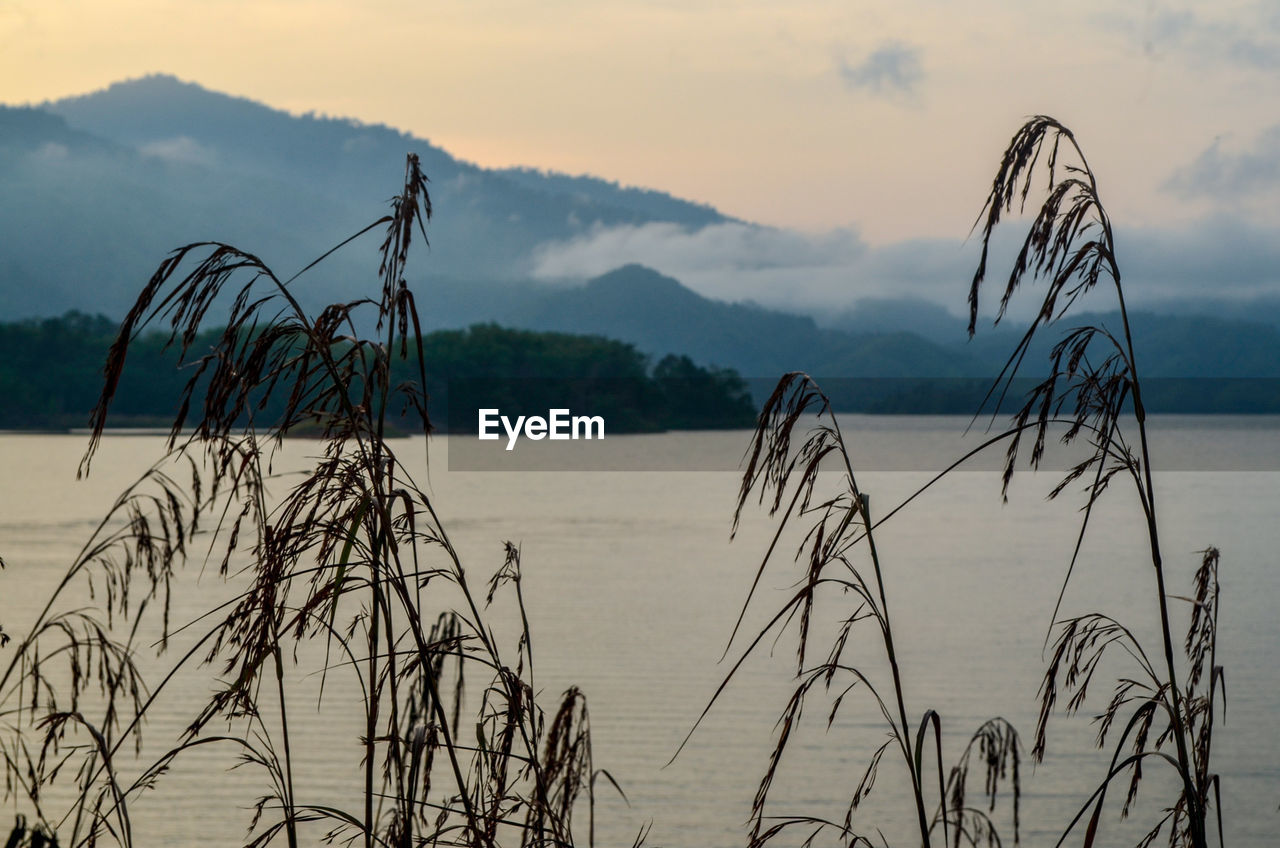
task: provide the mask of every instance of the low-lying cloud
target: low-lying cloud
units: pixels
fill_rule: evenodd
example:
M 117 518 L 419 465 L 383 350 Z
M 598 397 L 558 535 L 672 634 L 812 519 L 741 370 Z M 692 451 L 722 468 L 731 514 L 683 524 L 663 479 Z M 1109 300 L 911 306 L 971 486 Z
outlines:
M 861 297 L 919 297 L 935 301 L 948 300 L 952 309 L 960 309 L 966 292 L 955 290 L 967 264 L 958 242 L 920 240 L 873 249 L 849 229 L 814 235 L 733 222 L 692 229 L 669 223 L 600 227 L 569 241 L 546 244 L 535 254 L 533 272 L 539 280 L 568 282 L 586 280 L 628 263 L 643 264 L 676 279 L 705 296 L 730 301 L 750 301 L 771 307 L 820 315 L 834 307 L 845 308 Z
M 549 245 L 537 253 L 537 274 L 543 277 L 578 277 L 593 276 L 618 266 L 620 255 L 645 265 L 641 257 L 660 257 L 663 263 L 688 272 L 719 270 L 754 270 L 822 267 L 847 264 L 864 254 L 867 248 L 855 234 L 846 230 L 837 230 L 818 236 L 733 222 L 691 229 L 675 223 L 660 222 L 641 225 L 627 225 L 608 228 L 597 226 L 586 235 L 568 242 Z
M 143 155 L 176 163 L 208 166 L 216 164 L 216 154 L 214 150 L 201 144 L 188 136 L 178 136 L 151 141 L 141 145 L 138 149 Z
M 593 278 L 630 262 L 645 265 L 676 279 L 704 296 L 732 302 L 749 301 L 777 309 L 814 315 L 821 323 L 853 307 L 860 300 L 874 298 L 915 298 L 938 304 L 957 316 L 967 315 L 967 296 L 979 249 L 976 239 L 919 239 L 878 246 L 867 245 L 853 231 L 839 230 L 817 236 L 732 222 L 691 230 L 669 222 L 598 228 L 569 241 L 544 244 L 535 254 L 532 274 L 542 280 L 572 284 Z M 1196 297 L 1241 300 L 1280 292 L 1280 234 L 1233 217 L 1209 217 L 1188 228 L 1120 230 L 1115 237 L 1129 302 L 1140 307 Z M 1011 228 L 998 234 L 983 295 L 984 313 L 996 304 L 1007 279 L 1007 271 L 1024 231 Z M 1038 306 L 1038 284 L 1026 283 L 1030 290 L 1014 297 L 1011 314 L 1024 315 Z M 1097 291 L 1084 306 L 1104 310 L 1115 308 L 1110 291 Z
M 1248 146 L 1241 149 L 1228 149 L 1221 139 L 1217 139 L 1191 163 L 1175 172 L 1166 183 L 1166 188 L 1184 197 L 1206 197 L 1222 202 L 1234 203 L 1243 197 L 1272 192 L 1280 185 L 1280 124 L 1267 128 Z

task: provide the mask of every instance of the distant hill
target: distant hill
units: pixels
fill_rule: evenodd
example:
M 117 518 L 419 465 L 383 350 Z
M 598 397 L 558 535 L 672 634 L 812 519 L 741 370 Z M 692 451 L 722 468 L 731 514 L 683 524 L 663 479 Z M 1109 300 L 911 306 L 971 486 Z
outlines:
M 730 304 L 702 297 L 673 279 L 639 265 L 628 265 L 587 282 L 584 286 L 551 290 L 524 315 L 505 315 L 507 320 L 530 328 L 566 331 L 577 326 L 588 332 L 598 332 L 636 344 L 644 351 L 679 350 L 699 361 L 724 364 L 732 360 L 739 372 L 753 376 L 805 366 L 795 355 L 813 345 L 815 338 L 825 335 L 811 319 L 741 304 Z
M 32 155 L 48 157 L 63 156 L 72 153 L 120 154 L 118 146 L 85 132 L 72 129 L 62 117 L 48 111 L 31 107 L 0 107 L 0 118 L 4 119 L 0 127 L 0 167 L 11 169 L 20 164 L 22 157 Z
M 72 127 L 63 117 L 43 110 L 0 108 L 0 320 L 54 315 L 73 309 L 122 317 L 140 288 L 169 250 L 190 241 L 214 239 L 237 243 L 290 271 L 371 217 L 369 207 L 358 211 L 340 198 L 315 191 L 307 185 L 230 171 L 222 171 L 174 157 L 149 154 Z M 355 271 L 343 258 L 329 270 L 337 277 Z
M 746 377 L 775 377 L 791 369 L 814 373 L 886 377 L 917 373 L 933 376 L 962 376 L 987 372 L 969 355 L 903 331 L 852 333 L 819 327 L 812 318 L 741 303 L 729 303 L 701 296 L 674 279 L 640 265 L 627 265 L 579 285 L 429 280 L 420 296 L 426 326 L 461 326 L 490 319 L 506 326 L 537 330 L 593 333 L 625 341 L 654 356 L 677 350 L 702 363 L 733 368 Z
M 434 211 L 432 269 L 451 274 L 521 276 L 534 249 L 547 241 L 568 239 L 595 226 L 670 221 L 696 227 L 727 220 L 713 209 L 657 192 L 623 188 L 603 180 L 523 170 L 489 171 L 456 158 L 430 142 L 382 125 L 370 125 L 347 119 L 286 113 L 247 99 L 220 94 L 169 76 L 158 75 L 115 84 L 99 92 L 45 104 L 46 110 L 65 117 L 70 125 L 152 156 L 197 165 L 213 172 L 271 180 L 273 193 L 258 192 L 255 202 L 296 212 L 295 202 L 313 192 L 339 201 L 363 221 L 372 220 L 401 183 L 406 153 L 417 153 L 430 180 Z
M 1002 369 L 1025 328 L 1014 321 L 980 327 L 976 337 L 969 339 L 962 320 L 924 311 L 919 322 L 885 320 L 878 332 L 870 322 L 856 332 L 820 328 L 813 319 L 743 304 L 730 304 L 700 296 L 677 281 L 642 266 L 629 265 L 574 287 L 519 286 L 504 298 L 500 286 L 481 287 L 477 296 L 491 304 L 487 311 L 473 304 L 474 313 L 455 315 L 457 319 L 478 320 L 481 312 L 506 325 L 534 329 L 593 333 L 623 340 L 654 356 L 675 349 L 701 362 L 730 368 L 755 381 L 757 392 L 785 371 L 802 370 L 821 378 L 853 377 L 886 380 L 918 377 L 951 380 L 963 386 L 966 405 L 975 379 L 982 386 Z M 1162 315 L 1138 311 L 1131 315 L 1141 373 L 1148 378 L 1280 378 L 1280 328 L 1269 324 L 1196 315 Z M 1120 331 L 1119 313 L 1080 313 L 1039 335 L 1020 371 L 1026 377 L 1042 377 L 1050 350 L 1066 329 L 1091 322 Z
M 923 303 L 916 314 L 912 300 L 876 303 L 855 321 L 857 313 L 842 320 L 851 330 L 821 328 L 813 319 L 745 304 L 731 304 L 704 297 L 673 279 L 640 265 L 628 265 L 577 286 L 488 283 L 454 286 L 448 281 L 429 281 L 421 301 L 429 304 L 423 320 L 459 326 L 484 320 L 531 329 L 595 333 L 629 342 L 651 355 L 680 350 L 700 362 L 734 368 L 746 377 L 767 379 L 793 369 L 825 377 L 872 377 L 989 378 L 999 372 L 1025 329 L 1012 319 L 993 327 L 983 323 L 973 339 L 968 338 L 964 321 Z M 1194 315 L 1135 312 L 1131 317 L 1142 374 L 1149 377 L 1280 377 L 1280 328 L 1267 323 Z M 1023 374 L 1038 376 L 1063 329 L 1095 322 L 1120 331 L 1119 313 L 1080 313 L 1041 334 L 1025 360 Z
M 750 428 L 755 421 L 755 406 L 740 379 L 731 371 L 705 369 L 678 355 L 651 359 L 627 344 L 594 336 L 512 330 L 490 325 L 478 325 L 462 331 L 436 331 L 421 338 L 428 369 L 426 381 L 429 411 L 435 429 L 475 432 L 479 408 L 497 407 L 522 414 L 545 411 L 572 403 L 578 411 L 606 417 L 610 433 L 684 429 Z M 0 324 L 0 429 L 62 429 L 86 426 L 102 389 L 102 366 L 118 329 L 110 319 L 73 312 L 60 317 Z M 186 367 L 178 368 L 178 345 L 169 346 L 165 333 L 149 330 L 135 339 L 110 408 L 112 426 L 172 427 L 195 361 L 215 343 L 221 329 L 210 329 L 194 340 Z M 260 425 L 277 422 L 286 408 L 280 395 L 253 412 Z M 417 380 L 416 364 L 393 360 L 394 382 Z M 201 409 L 207 380 L 196 383 L 191 409 Z
M 704 297 L 665 275 L 631 264 L 580 284 L 536 282 L 529 278 L 539 246 L 586 236 L 601 227 L 658 222 L 690 230 L 731 220 L 712 208 L 655 191 L 528 168 L 486 170 L 400 130 L 338 118 L 292 114 L 165 76 L 150 76 L 36 107 L 0 108 L 0 321 L 59 315 L 71 310 L 120 318 L 164 255 L 177 246 L 200 240 L 225 241 L 256 253 L 279 272 L 292 273 L 380 215 L 399 186 L 406 152 L 417 152 L 429 177 L 434 208 L 429 250 L 415 251 L 409 267 L 425 329 L 450 329 L 489 321 L 521 329 L 596 334 L 625 342 L 654 357 L 675 352 L 767 382 L 787 370 L 805 370 L 816 376 L 986 378 L 1000 370 L 1020 331 L 1010 325 L 984 329 L 970 342 L 962 319 L 927 301 L 889 298 L 858 300 L 853 282 L 850 310 L 820 319 Z M 1172 304 L 1169 315 L 1133 315 L 1144 375 L 1280 377 L 1280 298 L 1242 305 L 1204 299 Z M 376 232 L 334 256 L 291 288 L 309 306 L 355 297 L 376 287 Z M 1049 333 L 1026 361 L 1032 375 L 1054 339 Z M 1115 327 L 1117 316 L 1095 316 Z
M 400 176 L 405 153 L 416 152 L 434 184 L 443 224 L 467 206 L 538 213 L 521 223 L 542 228 L 557 235 L 595 223 L 634 223 L 656 220 L 699 226 L 728 220 L 710 206 L 685 201 L 658 191 L 623 187 L 598 178 L 555 173 L 526 168 L 489 170 L 458 159 L 429 141 L 386 126 L 312 114 L 294 115 L 248 99 L 218 93 L 168 75 L 154 75 L 114 84 L 100 91 L 43 104 L 46 110 L 65 117 L 71 125 L 109 140 L 152 153 L 256 175 L 306 181 L 327 192 L 339 193 L 358 203 L 383 201 Z M 577 226 L 566 220 L 570 213 L 578 217 Z
M 181 244 L 208 239 L 228 241 L 260 255 L 280 271 L 290 273 L 379 216 L 402 182 L 405 155 L 417 152 L 430 179 L 434 212 L 429 259 L 431 273 L 462 279 L 526 277 L 537 246 L 578 236 L 596 227 L 663 221 L 692 228 L 729 220 L 714 209 L 654 191 L 625 188 L 604 180 L 518 169 L 487 170 L 460 160 L 429 142 L 384 126 L 313 115 L 294 115 L 166 76 L 150 76 L 33 108 L 0 108 L 0 311 L 0 319 L 59 314 L 69 309 L 120 315 L 164 253 Z M 351 294 L 353 280 L 368 279 L 377 241 L 340 255 L 301 289 L 315 304 Z

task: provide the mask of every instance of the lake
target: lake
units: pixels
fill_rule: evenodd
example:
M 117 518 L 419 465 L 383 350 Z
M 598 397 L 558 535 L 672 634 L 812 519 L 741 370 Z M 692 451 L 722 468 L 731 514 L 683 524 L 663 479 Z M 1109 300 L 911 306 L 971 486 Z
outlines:
M 714 848 L 745 844 L 745 822 L 794 673 L 794 629 L 782 637 L 772 655 L 748 663 L 678 756 L 670 761 L 730 666 L 720 659 L 774 525 L 763 510 L 747 510 L 736 541 L 728 540 L 747 432 L 611 436 L 593 447 L 592 470 L 463 470 L 443 436 L 430 442 L 430 478 L 420 440 L 395 440 L 396 451 L 417 468 L 476 583 L 501 565 L 504 539 L 520 545 L 537 663 L 537 686 L 549 703 L 570 684 L 583 688 L 590 707 L 596 761 L 624 786 L 629 805 L 601 786 L 596 815 L 599 845 L 627 844 L 650 822 L 649 844 Z M 989 463 L 945 478 L 877 532 L 913 723 L 929 707 L 940 712 L 948 764 L 984 719 L 1001 714 L 1017 726 L 1029 751 L 1035 724 L 1046 631 L 1078 530 L 1079 487 L 1050 502 L 1045 497 L 1061 474 L 1019 472 L 1003 505 L 998 472 Z M 1215 733 L 1214 766 L 1222 774 L 1227 842 L 1235 846 L 1272 846 L 1280 815 L 1280 619 L 1274 606 L 1280 599 L 1280 421 L 1275 418 L 1159 418 L 1153 454 L 1170 593 L 1186 594 L 1203 548 L 1220 547 L 1222 598 L 1218 659 L 1226 669 L 1229 711 Z M 0 555 L 5 561 L 0 622 L 13 635 L 52 587 L 116 494 L 161 454 L 163 440 L 153 436 L 108 436 L 87 481 L 74 481 L 83 436 L 2 434 L 0 468 L 7 482 L 0 511 Z M 1096 514 L 1062 606 L 1064 615 L 1100 610 L 1121 619 L 1157 654 L 1153 581 L 1138 504 L 1131 490 L 1117 483 Z M 847 712 L 826 730 L 827 701 L 815 697 L 775 786 L 771 811 L 841 818 L 870 755 L 886 738 L 878 713 L 854 694 Z M 259 786 L 248 769 L 226 770 L 230 757 L 211 751 L 182 762 L 134 809 L 139 845 L 231 844 L 243 836 Z M 969 419 L 847 416 L 842 422 L 875 514 L 882 514 L 929 480 L 941 458 L 981 439 L 977 433 L 960 440 Z M 1101 674 L 1083 714 L 1051 723 L 1048 756 L 1038 768 L 1022 759 L 1022 843 L 1050 847 L 1105 770 L 1107 757 L 1093 749 L 1092 715 L 1108 701 L 1117 667 Z M 355 736 L 336 731 L 346 693 L 338 687 L 322 711 L 295 705 L 291 719 L 299 748 L 298 796 L 340 801 L 360 756 Z M 854 819 L 872 834 L 880 827 L 892 844 L 911 845 L 912 812 L 900 803 L 901 763 L 885 757 L 873 797 Z M 193 674 L 168 696 L 147 730 L 148 750 L 173 738 L 208 695 L 208 677 Z M 215 576 L 192 565 L 181 579 L 171 620 L 189 621 L 231 593 Z M 746 628 L 760 627 L 781 604 L 800 573 L 787 554 L 768 568 Z M 1119 823 L 1118 799 L 1104 816 L 1104 844 L 1137 837 L 1165 797 L 1158 776 L 1144 781 L 1133 823 Z M 303 467 L 318 442 L 286 444 L 276 468 Z M 814 627 L 829 627 L 852 609 L 835 597 L 818 608 Z M 859 662 L 885 680 L 878 641 L 852 648 Z M 1187 606 L 1173 602 L 1175 634 L 1185 630 Z M 503 468 L 493 456 L 473 467 Z M 310 668 L 300 668 L 298 680 L 315 682 Z

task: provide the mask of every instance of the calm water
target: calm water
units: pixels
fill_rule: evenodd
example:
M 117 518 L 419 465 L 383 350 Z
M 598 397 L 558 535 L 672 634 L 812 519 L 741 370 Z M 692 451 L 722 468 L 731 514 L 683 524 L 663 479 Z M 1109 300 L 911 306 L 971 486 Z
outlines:
M 732 472 L 450 472 L 445 439 L 432 441 L 430 489 L 476 583 L 500 565 L 503 539 L 521 544 L 540 689 L 549 700 L 573 683 L 589 697 L 596 761 L 621 781 L 632 805 L 604 793 L 597 810 L 599 844 L 629 844 L 640 826 L 652 821 L 650 844 L 693 847 L 742 845 L 750 803 L 770 750 L 775 721 L 789 694 L 794 636 L 779 641 L 774 657 L 751 663 L 672 765 L 666 765 L 728 668 L 719 660 L 772 526 L 764 513 L 748 513 L 737 541 L 727 541 L 738 476 Z M 939 711 L 949 762 L 984 718 L 1001 714 L 1016 724 L 1030 748 L 1045 631 L 1077 530 L 1078 496 L 1045 502 L 1057 474 L 1018 474 L 1008 504 L 1000 505 L 998 475 L 986 470 L 956 473 L 884 527 L 878 536 L 912 712 Z M 1280 455 L 1280 422 L 1204 419 L 1173 422 L 1159 446 L 1181 470 L 1156 475 L 1171 592 L 1186 593 L 1199 549 L 1221 547 L 1223 588 L 1219 661 L 1226 666 L 1229 711 L 1215 738 L 1215 765 L 1223 775 L 1228 844 L 1272 846 L 1280 817 L 1280 620 L 1273 607 L 1280 599 L 1280 473 L 1272 469 Z M 0 554 L 7 563 L 0 621 L 12 634 L 76 552 L 112 498 L 161 452 L 157 437 L 107 438 L 90 480 L 76 484 L 73 474 L 84 440 L 74 436 L 0 435 L 0 471 L 7 481 L 0 505 Z M 252 771 L 226 771 L 227 756 L 211 751 L 180 765 L 135 811 L 141 845 L 231 844 L 244 833 L 259 786 Z M 784 762 L 772 810 L 840 818 L 871 752 L 886 739 L 875 712 L 852 695 L 850 711 L 825 731 L 827 703 L 815 697 L 806 714 L 809 723 Z M 1154 606 L 1138 510 L 1130 491 L 1118 487 L 1097 516 L 1064 605 L 1064 614 L 1099 609 L 1131 623 L 1154 651 Z M 1087 716 L 1051 725 L 1049 757 L 1038 769 L 1024 761 L 1023 844 L 1051 845 L 1106 765 L 1090 747 L 1093 731 Z M 291 721 L 302 742 L 299 797 L 338 803 L 355 778 L 356 734 L 337 731 L 352 694 L 337 687 L 323 714 L 296 705 Z M 747 433 L 613 437 L 617 450 L 663 457 L 664 467 L 705 467 L 707 453 L 741 453 Z M 907 434 L 935 443 L 954 439 L 965 419 L 851 419 L 850 433 L 869 432 L 853 449 L 914 455 Z M 895 803 L 899 765 L 886 757 L 873 800 L 855 821 L 910 845 L 910 814 Z M 870 460 L 859 482 L 882 513 L 931 476 L 916 464 Z M 208 694 L 208 682 L 194 675 L 169 696 L 147 735 L 157 746 L 174 735 Z M 190 619 L 230 593 L 216 578 L 190 570 L 173 619 Z M 783 557 L 769 572 L 751 623 L 763 623 L 798 573 Z M 303 464 L 315 443 L 290 444 L 276 467 Z M 879 673 L 880 657 L 873 640 L 854 647 L 858 660 Z M 816 626 L 828 625 L 848 610 L 837 600 L 820 609 Z M 1162 798 L 1157 778 L 1144 784 L 1145 814 Z M 1109 677 L 1096 681 L 1090 716 L 1110 695 Z M 1107 816 L 1108 845 L 1130 832 Z M 421 456 L 421 446 L 400 441 L 401 456 Z

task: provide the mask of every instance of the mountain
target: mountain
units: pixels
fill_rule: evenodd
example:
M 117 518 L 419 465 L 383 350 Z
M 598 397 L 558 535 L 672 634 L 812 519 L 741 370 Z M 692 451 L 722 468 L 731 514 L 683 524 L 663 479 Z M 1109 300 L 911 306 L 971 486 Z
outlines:
M 380 216 L 402 180 L 405 154 L 415 151 L 430 179 L 434 207 L 429 250 L 416 250 L 409 268 L 425 329 L 447 329 L 490 321 L 522 329 L 598 334 L 628 342 L 655 358 L 674 352 L 768 381 L 787 370 L 805 370 L 817 376 L 975 378 L 997 374 L 1019 337 L 1016 327 L 985 328 L 969 342 L 964 321 L 925 300 L 861 299 L 847 312 L 815 318 L 707 298 L 648 268 L 631 264 L 581 284 L 535 282 L 530 273 L 539 247 L 589 235 L 601 227 L 662 223 L 690 231 L 731 220 L 708 206 L 587 176 L 570 176 L 528 168 L 484 169 L 424 140 L 385 126 L 309 114 L 295 115 L 165 76 L 151 76 L 35 107 L 0 107 L 0 322 L 77 311 L 120 318 L 163 257 L 176 247 L 199 239 L 228 242 L 255 253 L 286 277 Z M 1147 376 L 1280 377 L 1280 298 L 1251 305 L 1187 300 L 1167 315 L 1134 314 L 1140 361 Z M 309 308 L 376 289 L 378 234 L 371 232 L 290 286 Z M 1047 334 L 1028 358 L 1028 375 L 1035 375 L 1055 336 Z M 1117 328 L 1117 315 L 1091 317 Z
M 4 117 L 0 136 L 0 164 L 11 168 L 25 155 L 39 154 L 47 157 L 60 155 L 92 153 L 119 153 L 118 147 L 88 133 L 72 129 L 64 118 L 44 110 L 30 107 L 0 107 L 0 116 Z
M 772 379 L 789 370 L 803 370 L 818 375 L 847 375 L 886 377 L 925 374 L 932 376 L 967 376 L 989 373 L 969 354 L 904 331 L 852 333 L 820 327 L 813 319 L 744 303 L 729 303 L 702 296 L 677 281 L 645 266 L 627 265 L 578 285 L 429 279 L 418 296 L 424 327 L 450 327 L 492 321 L 506 326 L 532 330 L 598 334 L 628 342 L 655 358 L 674 352 L 687 355 L 702 364 L 731 367 L 746 377 Z
M 914 301 L 873 301 L 823 328 L 811 318 L 741 303 L 727 303 L 702 296 L 669 277 L 639 265 L 627 265 L 577 286 L 429 279 L 419 296 L 426 327 L 462 326 L 487 320 L 525 329 L 594 333 L 626 341 L 652 356 L 683 352 L 701 363 L 735 368 L 745 377 L 770 379 L 790 370 L 804 370 L 818 377 L 927 378 L 989 378 L 1000 372 L 1026 327 L 1010 319 L 994 327 L 982 323 L 973 339 L 968 338 L 965 322 L 936 307 Z M 1130 315 L 1143 376 L 1165 378 L 1280 378 L 1280 328 L 1266 322 L 1183 314 L 1168 315 L 1139 311 Z M 1038 335 L 1020 372 L 1029 377 L 1042 375 L 1051 349 L 1066 328 L 1095 323 L 1120 333 L 1122 323 L 1118 313 L 1079 313 Z
M 187 242 L 210 239 L 232 242 L 259 253 L 267 261 L 290 271 L 371 216 L 367 209 L 356 215 L 346 202 L 302 184 L 212 168 L 178 158 L 153 154 L 88 133 L 47 110 L 0 108 L 0 285 L 0 320 L 59 314 L 71 309 L 122 317 L 143 283 L 170 250 Z M 329 272 L 344 276 L 353 268 L 340 260 Z
M 405 154 L 415 152 L 430 180 L 434 211 L 432 269 L 449 274 L 523 276 L 530 255 L 541 244 L 586 233 L 591 227 L 666 221 L 696 227 L 727 220 L 714 209 L 657 192 L 625 188 L 594 178 L 552 174 L 526 169 L 487 170 L 458 159 L 428 141 L 382 125 L 369 125 L 348 119 L 286 113 L 243 98 L 213 92 L 170 76 L 153 76 L 113 85 L 99 92 L 45 104 L 46 110 L 66 118 L 70 125 L 149 155 L 203 166 L 218 172 L 269 180 L 337 199 L 371 221 L 402 181 Z M 291 205 L 278 194 L 259 193 L 256 203 Z
M 138 288 L 168 251 L 181 244 L 208 239 L 230 242 L 259 255 L 280 273 L 290 274 L 381 215 L 401 184 L 406 153 L 417 153 L 430 180 L 434 213 L 429 272 L 463 280 L 524 278 L 537 246 L 579 236 L 596 227 L 663 221 L 693 228 L 729 220 L 710 207 L 649 190 L 624 188 L 604 180 L 521 169 L 488 170 L 460 160 L 429 142 L 384 126 L 313 115 L 294 115 L 165 76 L 150 76 L 32 108 L 0 107 L 0 259 L 0 319 L 56 314 L 72 309 L 122 316 Z M 372 235 L 310 276 L 302 294 L 312 304 L 350 296 L 353 279 L 370 279 L 377 241 Z
M 506 319 L 535 329 L 598 332 L 628 341 L 647 351 L 680 351 L 699 361 L 733 367 L 750 377 L 805 366 L 796 359 L 796 353 L 809 347 L 821 333 L 812 319 L 741 304 L 731 304 L 705 298 L 675 280 L 643 266 L 629 264 L 574 288 L 552 289 L 523 316 L 509 315 Z
M 854 334 L 893 332 L 909 332 L 941 343 L 954 344 L 963 342 L 967 337 L 967 321 L 953 314 L 938 304 L 918 298 L 877 298 L 869 297 L 858 300 L 855 306 L 828 319 L 828 326 Z
M 89 133 L 148 152 L 264 176 L 307 181 L 328 192 L 349 195 L 353 201 L 383 201 L 389 185 L 394 189 L 406 152 L 416 152 L 440 195 L 434 198 L 443 220 L 449 217 L 460 189 L 463 202 L 456 202 L 458 211 L 468 206 L 503 206 L 507 212 L 535 201 L 552 204 L 528 208 L 539 218 L 552 218 L 552 230 L 565 222 L 557 213 L 576 214 L 583 226 L 597 220 L 639 223 L 648 220 L 670 221 L 696 227 L 728 220 L 710 206 L 685 201 L 657 191 L 623 187 L 601 179 L 522 168 L 487 170 L 456 158 L 430 142 L 386 126 L 312 114 L 294 115 L 248 99 L 214 92 L 168 75 L 154 75 L 112 85 L 100 91 L 44 104 L 44 108 Z

